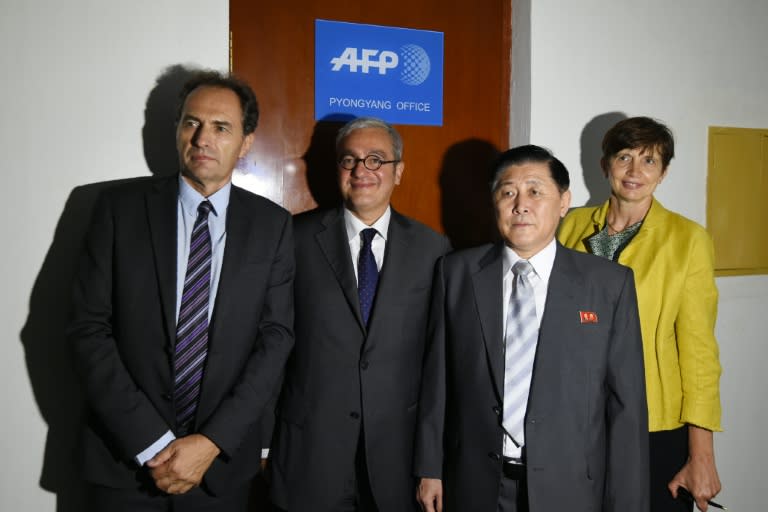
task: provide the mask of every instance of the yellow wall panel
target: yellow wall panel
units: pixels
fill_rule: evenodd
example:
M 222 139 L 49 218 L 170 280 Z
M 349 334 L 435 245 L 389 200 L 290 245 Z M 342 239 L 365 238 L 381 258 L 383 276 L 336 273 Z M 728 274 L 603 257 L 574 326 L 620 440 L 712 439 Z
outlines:
M 716 275 L 732 275 L 768 273 L 768 129 L 757 129 L 718 127 L 709 127 L 709 165 L 707 187 L 707 228 L 714 240 Z

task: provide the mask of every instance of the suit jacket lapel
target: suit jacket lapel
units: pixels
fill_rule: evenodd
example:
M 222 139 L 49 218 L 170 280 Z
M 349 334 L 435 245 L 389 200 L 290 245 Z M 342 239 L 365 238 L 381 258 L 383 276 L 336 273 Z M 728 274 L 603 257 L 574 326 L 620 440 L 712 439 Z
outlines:
M 558 243 L 556 255 L 548 285 L 546 302 L 540 328 L 538 342 L 531 383 L 529 405 L 537 409 L 530 413 L 538 417 L 544 416 L 548 407 L 553 381 L 559 375 L 562 359 L 568 357 L 568 342 L 573 339 L 565 329 L 566 319 L 578 317 L 578 311 L 573 305 L 578 303 L 577 298 L 584 293 L 586 285 L 574 263 L 570 252 Z
M 413 266 L 409 264 L 410 258 L 419 256 L 410 254 L 410 249 L 418 246 L 412 235 L 406 218 L 392 208 L 385 249 L 384 262 L 380 274 L 374 303 L 369 325 L 369 331 L 374 331 L 379 323 L 385 322 L 389 315 L 385 313 L 387 308 L 398 307 L 401 301 L 397 298 L 403 294 L 403 283 L 415 282 L 410 273 Z M 367 337 L 366 344 L 368 350 L 375 342 L 375 338 Z
M 561 309 L 566 304 L 571 304 L 573 299 L 583 287 L 583 280 L 574 266 L 569 253 L 563 246 L 558 243 L 554 262 L 548 285 L 546 302 L 542 319 L 540 333 L 541 334 L 545 328 L 556 327 L 561 323 L 563 318 L 567 318 L 569 313 Z M 578 314 L 578 312 L 570 312 L 570 314 Z
M 504 368 L 503 345 L 503 307 L 502 244 L 495 244 L 479 262 L 477 271 L 472 277 L 475 300 L 480 319 L 483 339 L 486 350 L 486 355 L 496 393 L 499 400 L 503 400 L 503 382 Z
M 365 328 L 360 310 L 356 279 L 354 274 L 344 220 L 342 207 L 328 211 L 321 223 L 326 228 L 316 234 L 316 239 L 328 263 L 332 269 L 350 307 L 354 313 L 360 327 L 364 332 Z
M 655 244 L 663 243 L 669 233 L 669 212 L 654 198 L 640 228 L 631 240 L 620 253 L 617 261 L 625 265 L 629 262 L 636 261 L 640 253 L 647 249 L 650 244 Z M 653 242 L 652 239 L 659 239 L 661 237 L 661 242 Z
M 176 282 L 177 264 L 176 260 L 177 240 L 178 176 L 159 181 L 147 194 L 146 199 L 148 220 L 155 259 L 155 265 L 168 344 L 166 348 L 170 350 L 175 341 L 176 319 Z
M 253 219 L 244 212 L 240 197 L 241 191 L 232 185 L 226 216 L 226 239 L 213 312 L 211 319 L 209 346 L 209 357 L 222 347 L 216 341 L 226 339 L 223 332 L 233 319 L 226 317 L 227 313 L 238 309 L 230 307 L 233 300 L 242 300 L 243 296 L 238 293 L 239 278 L 238 273 L 246 268 L 247 259 L 259 259 L 259 255 L 252 252 L 261 249 L 261 244 L 249 244 L 249 237 L 251 236 Z M 251 248 L 251 254 L 248 253 L 247 248 Z
M 202 390 L 199 401 L 196 422 L 199 424 L 213 412 L 226 391 L 224 387 L 227 381 L 226 372 L 219 369 L 230 365 L 229 358 L 238 351 L 232 344 L 238 337 L 233 337 L 231 333 L 239 324 L 237 317 L 243 309 L 237 306 L 237 301 L 247 300 L 252 291 L 247 288 L 252 281 L 242 278 L 243 272 L 249 272 L 254 262 L 262 262 L 268 260 L 267 247 L 258 241 L 258 218 L 249 212 L 243 200 L 244 191 L 233 185 L 231 189 L 226 215 L 226 239 L 213 312 L 209 329 L 209 339 L 206 369 L 203 375 Z

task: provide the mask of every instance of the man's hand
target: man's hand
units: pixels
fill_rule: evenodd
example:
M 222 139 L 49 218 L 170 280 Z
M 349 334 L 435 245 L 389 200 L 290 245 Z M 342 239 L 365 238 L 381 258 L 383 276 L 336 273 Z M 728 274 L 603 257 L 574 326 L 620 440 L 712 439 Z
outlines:
M 200 434 L 194 434 L 175 440 L 146 463 L 158 489 L 169 494 L 182 494 L 199 485 L 203 477 L 220 450 L 210 439 Z
M 687 489 L 694 498 L 697 506 L 702 512 L 706 512 L 708 508 L 707 500 L 713 498 L 721 489 L 721 485 L 714 461 L 713 436 L 711 431 L 690 425 L 689 430 L 689 457 L 687 462 L 667 486 L 675 499 L 678 495 L 678 488 L 682 486 Z
M 425 512 L 442 512 L 443 507 L 442 504 L 443 491 L 442 482 L 440 479 L 427 478 L 421 478 L 419 484 L 417 491 L 417 500 Z

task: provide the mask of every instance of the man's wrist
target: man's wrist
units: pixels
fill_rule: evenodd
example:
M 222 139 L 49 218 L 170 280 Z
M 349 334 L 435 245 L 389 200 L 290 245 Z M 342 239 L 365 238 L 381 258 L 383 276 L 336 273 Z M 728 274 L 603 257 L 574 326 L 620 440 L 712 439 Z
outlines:
M 172 431 L 169 430 L 144 450 L 135 456 L 134 460 L 142 467 L 146 462 L 152 458 L 169 444 L 176 439 L 176 438 Z

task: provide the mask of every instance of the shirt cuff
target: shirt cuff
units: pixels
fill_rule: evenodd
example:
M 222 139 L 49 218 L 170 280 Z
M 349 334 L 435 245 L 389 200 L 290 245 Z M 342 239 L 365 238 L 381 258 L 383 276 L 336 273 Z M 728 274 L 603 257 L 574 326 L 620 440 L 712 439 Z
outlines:
M 268 458 L 270 449 L 268 448 L 263 448 L 261 452 L 261 457 L 262 459 L 266 459 Z
M 154 457 L 158 453 L 174 440 L 177 438 L 175 436 L 169 429 L 165 434 L 135 457 L 136 462 L 142 467 L 146 462 Z

